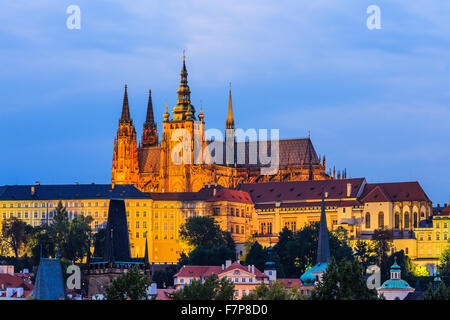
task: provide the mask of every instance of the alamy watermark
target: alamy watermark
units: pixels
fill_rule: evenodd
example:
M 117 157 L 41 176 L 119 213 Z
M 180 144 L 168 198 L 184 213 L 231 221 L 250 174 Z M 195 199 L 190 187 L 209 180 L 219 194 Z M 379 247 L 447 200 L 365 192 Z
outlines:
M 66 25 L 69 30 L 77 29 L 81 29 L 81 10 L 79 6 L 77 5 L 71 5 L 67 7 L 66 12 L 69 16 L 66 21 Z
M 172 143 L 171 155 L 170 158 L 173 164 L 208 164 L 231 165 L 255 165 L 261 168 L 261 175 L 273 175 L 277 173 L 279 168 L 279 129 L 270 129 L 270 140 L 267 129 L 261 129 L 257 130 L 252 128 L 245 131 L 242 129 L 230 130 L 226 130 L 225 134 L 225 138 L 220 130 L 216 129 L 210 129 L 206 130 L 204 136 L 199 129 L 193 129 L 193 138 L 190 131 L 184 128 L 180 128 L 173 131 L 170 139 Z

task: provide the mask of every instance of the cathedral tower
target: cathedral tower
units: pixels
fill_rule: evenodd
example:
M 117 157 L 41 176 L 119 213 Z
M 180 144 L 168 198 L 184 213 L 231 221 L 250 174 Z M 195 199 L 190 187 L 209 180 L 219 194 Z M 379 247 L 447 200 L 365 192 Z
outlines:
M 112 170 L 112 176 L 111 181 L 112 185 L 117 184 L 137 184 L 139 180 L 139 174 L 138 155 L 136 133 L 130 114 L 127 91 L 127 87 L 125 84 L 125 91 L 123 101 L 122 112 L 116 137 L 114 143 L 113 161 Z
M 169 119 L 171 115 L 165 110 L 163 125 L 163 132 L 161 144 L 160 179 L 160 191 L 171 192 L 180 192 L 191 191 L 197 188 L 197 184 L 202 183 L 195 180 L 192 174 L 193 166 L 200 161 L 201 154 L 203 143 L 204 128 L 203 113 L 199 114 L 200 120 L 197 120 L 194 107 L 191 103 L 190 96 L 190 89 L 188 85 L 187 76 L 188 75 L 185 60 L 185 56 L 183 56 L 183 62 L 180 77 L 180 85 L 177 92 L 178 96 L 177 105 L 172 109 L 173 118 Z
M 157 126 L 154 119 L 153 107 L 151 91 L 150 89 L 149 94 L 149 98 L 148 102 L 146 120 L 143 126 L 143 132 L 141 142 L 142 147 L 148 147 L 157 146 L 158 144 Z

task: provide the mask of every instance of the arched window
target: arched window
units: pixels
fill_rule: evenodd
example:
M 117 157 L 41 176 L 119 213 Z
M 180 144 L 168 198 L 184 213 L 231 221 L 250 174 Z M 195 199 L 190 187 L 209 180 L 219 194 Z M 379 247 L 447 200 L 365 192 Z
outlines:
M 405 213 L 404 222 L 404 228 L 407 229 L 410 227 L 410 216 L 408 212 Z
M 397 211 L 397 213 L 395 213 L 395 217 L 394 226 L 397 230 L 398 229 L 400 228 L 400 215 Z
M 365 225 L 366 229 L 370 229 L 371 222 L 370 219 L 370 214 L 371 213 L 367 212 L 365 218 Z
M 417 228 L 418 226 L 418 216 L 417 212 L 414 212 L 413 220 L 413 224 L 414 228 Z
M 383 212 L 379 212 L 378 219 L 378 226 L 379 228 L 383 228 L 384 226 L 384 214 Z

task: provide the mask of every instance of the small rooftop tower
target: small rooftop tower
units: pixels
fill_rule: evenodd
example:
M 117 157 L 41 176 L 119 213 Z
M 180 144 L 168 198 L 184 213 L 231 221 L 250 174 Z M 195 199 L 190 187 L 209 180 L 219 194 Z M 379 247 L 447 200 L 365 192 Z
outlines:
M 270 283 L 277 280 L 277 273 L 275 265 L 275 263 L 272 258 L 272 249 L 270 246 L 268 249 L 268 259 L 265 264 L 264 269 L 264 274 L 268 276 L 269 280 L 269 284 Z

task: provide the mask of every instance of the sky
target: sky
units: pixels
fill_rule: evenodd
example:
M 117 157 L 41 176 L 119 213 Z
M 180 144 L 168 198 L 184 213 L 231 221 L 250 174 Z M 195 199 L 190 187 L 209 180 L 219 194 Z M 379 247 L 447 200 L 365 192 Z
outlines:
M 229 0 L 225 1 L 203 0 L 184 1 L 114 0 L 0 0 L 0 185 L 32 184 L 39 180 L 42 184 L 110 183 L 113 145 L 121 110 L 124 84 L 127 84 L 131 114 L 139 137 L 145 117 L 149 89 L 151 89 L 159 131 L 166 102 L 171 110 L 176 103 L 182 57 L 185 49 L 192 103 L 198 111 L 201 101 L 207 128 L 225 129 L 229 82 L 232 86 L 235 125 L 240 128 L 279 128 L 281 138 L 307 137 L 309 132 L 318 155 L 326 155 L 328 168 L 347 169 L 347 176 L 366 178 L 368 182 L 419 181 L 434 204 L 450 203 L 450 104 L 450 20 L 450 1 L 358 0 Z M 370 15 L 366 11 L 370 5 L 378 5 L 381 13 L 381 29 L 368 30 L 366 22 Z M 70 5 L 78 5 L 81 11 L 80 29 L 68 29 L 66 23 L 70 15 L 65 12 Z

